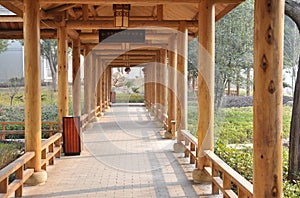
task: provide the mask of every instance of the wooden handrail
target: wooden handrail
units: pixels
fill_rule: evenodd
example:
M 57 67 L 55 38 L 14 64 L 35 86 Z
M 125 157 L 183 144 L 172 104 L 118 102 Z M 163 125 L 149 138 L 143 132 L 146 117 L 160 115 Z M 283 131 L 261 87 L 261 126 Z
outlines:
M 0 170 L 0 197 L 9 197 L 14 191 L 16 197 L 21 197 L 22 193 L 23 185 L 32 174 L 34 173 L 34 169 L 28 169 L 24 170 L 25 165 L 29 161 L 35 156 L 35 152 L 26 152 L 26 153 L 5 167 Z M 62 135 L 61 133 L 57 133 L 46 140 L 42 142 L 42 147 L 41 152 L 42 156 L 41 167 L 42 169 L 46 170 L 47 164 L 52 165 L 54 164 L 54 157 L 59 158 L 61 150 L 61 144 L 60 142 Z M 8 182 L 9 176 L 16 172 L 16 179 L 9 184 Z
M 219 188 L 222 192 L 225 197 L 246 197 L 253 198 L 253 185 L 247 180 L 218 157 L 214 152 L 209 150 L 204 150 L 205 157 L 210 163 L 211 161 L 211 166 L 204 167 L 204 171 L 211 177 L 212 181 L 212 193 L 217 193 Z M 196 164 L 197 169 L 198 151 L 198 139 L 192 135 L 189 131 L 183 130 L 181 133 L 183 139 L 182 143 L 186 149 L 185 153 L 185 157 L 190 157 L 190 164 Z M 237 186 L 238 190 L 238 195 L 233 191 L 231 183 L 233 183 Z M 220 177 L 220 173 L 222 173 L 222 177 Z
M 0 197 L 7 197 L 13 193 L 14 191 L 15 193 L 15 197 L 19 197 L 22 196 L 22 190 L 24 182 L 34 173 L 34 169 L 28 169 L 24 170 L 25 164 L 29 161 L 35 156 L 35 152 L 26 152 L 25 154 L 14 161 L 7 166 L 0 170 Z M 12 182 L 10 184 L 8 183 L 9 177 L 11 174 L 15 173 L 16 171 L 16 179 Z
M 17 134 L 19 135 L 24 134 L 25 131 L 23 130 L 13 130 L 7 129 L 6 125 L 25 125 L 25 123 L 21 121 L 18 121 L 14 122 L 10 121 L 8 122 L 0 122 L 0 124 L 2 127 L 2 129 L 0 129 L 0 139 L 5 139 L 5 135 L 12 135 Z M 53 134 L 59 130 L 54 130 L 53 127 L 53 125 L 58 125 L 58 122 L 50 121 L 45 121 L 47 122 L 42 122 L 42 125 L 49 125 L 49 129 L 42 129 L 42 133 L 49 133 L 51 137 Z
M 215 155 L 213 151 L 207 150 L 204 151 L 205 155 L 206 153 L 206 158 L 210 160 L 212 163 L 211 175 L 212 177 L 213 185 L 221 190 L 224 195 L 231 197 L 229 194 L 233 196 L 235 194 L 231 188 L 231 185 L 227 185 L 231 183 L 231 182 L 235 184 L 238 188 L 238 197 L 253 197 L 253 185 L 247 180 L 242 176 L 223 161 L 216 155 Z M 222 178 L 219 176 L 219 172 L 223 173 Z

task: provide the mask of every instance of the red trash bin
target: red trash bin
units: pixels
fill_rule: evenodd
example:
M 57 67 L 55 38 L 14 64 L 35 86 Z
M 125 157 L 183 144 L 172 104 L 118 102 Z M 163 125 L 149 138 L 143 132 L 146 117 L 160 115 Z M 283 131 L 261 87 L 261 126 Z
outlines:
M 80 117 L 78 116 L 70 116 L 66 117 L 63 117 L 63 146 L 65 155 L 80 155 L 81 149 L 81 144 L 80 131 L 81 133 L 80 126 Z

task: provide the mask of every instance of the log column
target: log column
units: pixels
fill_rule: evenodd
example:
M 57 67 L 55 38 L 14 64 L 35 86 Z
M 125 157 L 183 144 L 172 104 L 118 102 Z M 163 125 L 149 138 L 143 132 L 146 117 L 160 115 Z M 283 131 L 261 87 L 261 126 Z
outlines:
M 162 49 L 160 53 L 160 63 L 161 61 L 160 68 L 160 101 L 161 113 L 162 117 L 162 121 L 164 121 L 164 115 L 166 112 L 166 105 L 167 103 L 166 98 L 167 100 L 166 96 L 167 78 L 166 80 L 167 66 L 167 53 L 165 49 Z
M 91 78 L 90 74 L 91 68 L 89 61 L 89 48 L 87 47 L 85 47 L 84 54 L 84 60 L 85 58 L 84 65 L 84 113 L 88 115 L 89 115 L 90 99 L 90 94 L 91 96 L 89 85 L 90 87 Z
M 254 68 L 254 139 L 253 143 L 254 151 L 254 197 L 282 197 L 282 109 L 282 79 L 283 57 L 283 39 L 284 1 L 274 0 L 262 1 L 255 0 L 255 25 Z
M 73 115 L 76 116 L 81 116 L 81 81 L 80 62 L 80 39 L 78 38 L 79 39 L 74 39 L 73 42 L 72 59 L 72 67 L 73 65 L 72 72 L 73 72 L 72 77 L 72 88 L 73 106 Z
M 58 31 L 58 114 L 59 128 L 62 129 L 62 119 L 63 117 L 68 115 L 68 73 L 67 52 L 67 36 L 66 27 L 64 26 L 59 26 Z
M 173 131 L 172 130 L 172 126 L 171 121 L 177 120 L 176 119 L 176 91 L 177 89 L 176 84 L 177 76 L 176 72 L 177 60 L 177 47 L 176 36 L 172 36 L 170 40 L 169 41 L 170 47 L 169 45 L 168 58 L 169 62 L 168 69 L 168 124 L 167 131 L 166 135 L 174 140 L 175 136 L 175 132 Z
M 97 80 L 96 78 L 97 82 L 97 106 L 99 106 L 99 111 L 101 117 L 102 107 L 102 96 L 101 98 L 102 90 L 101 75 L 101 61 L 100 57 L 97 57 Z
M 91 83 L 90 87 L 91 99 L 90 108 L 90 112 L 96 109 L 96 95 L 97 97 L 96 92 L 96 65 L 95 67 L 96 61 L 96 55 L 93 53 L 92 52 L 90 56 L 91 64 Z M 93 115 L 94 117 L 95 115 L 96 111 Z
M 112 82 L 111 84 L 112 78 L 112 68 L 110 67 L 108 67 L 108 106 L 110 106 L 111 96 L 111 90 Z
M 188 35 L 188 31 L 186 27 L 186 23 L 182 22 L 180 24 L 179 30 L 180 32 L 178 36 L 178 54 L 177 75 L 177 94 L 178 98 L 177 102 L 177 119 L 176 123 L 177 129 L 177 143 L 181 143 L 182 138 L 181 135 L 181 130 L 186 130 L 187 128 L 187 59 L 188 53 L 187 55 Z
M 35 172 L 27 182 L 32 185 L 37 185 L 46 181 L 47 177 L 46 171 L 41 171 L 41 79 L 40 75 L 41 71 L 40 62 L 40 19 L 39 0 L 35 1 L 28 0 L 24 0 L 24 26 L 23 24 L 24 32 L 25 68 L 25 98 L 26 96 L 25 105 L 25 151 L 27 152 L 31 151 L 35 152 L 35 156 L 32 160 L 27 163 L 27 168 L 33 168 Z
M 198 73 L 198 142 L 199 148 L 198 153 L 199 159 L 197 162 L 197 167 L 199 170 L 194 170 L 193 174 L 193 178 L 195 182 L 199 182 L 211 180 L 208 176 L 203 173 L 203 169 L 205 165 L 210 165 L 205 160 L 203 150 L 213 150 L 213 134 L 214 112 L 214 58 L 215 54 L 214 43 L 215 21 L 215 10 L 214 6 L 211 1 L 207 0 L 203 0 L 199 4 L 198 29 L 199 27 L 198 36 L 199 47 L 198 54 L 199 58 Z

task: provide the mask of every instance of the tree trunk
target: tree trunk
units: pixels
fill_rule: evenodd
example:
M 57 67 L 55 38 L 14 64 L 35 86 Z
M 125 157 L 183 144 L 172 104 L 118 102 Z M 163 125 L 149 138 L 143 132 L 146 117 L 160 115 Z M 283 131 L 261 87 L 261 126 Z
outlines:
M 294 173 L 300 172 L 300 151 L 299 153 L 300 147 L 300 141 L 299 137 L 300 127 L 300 57 L 299 59 L 297 77 L 295 85 L 294 97 L 293 102 L 293 107 L 291 123 L 290 134 L 290 141 L 289 158 L 289 162 L 288 179 L 292 180 L 297 179 L 297 175 Z
M 227 95 L 230 96 L 231 94 L 231 83 L 229 79 L 228 82 L 228 86 Z
M 300 130 L 300 58 L 299 58 L 297 75 L 294 92 L 293 107 L 291 123 L 290 132 L 290 136 L 289 159 L 289 163 L 288 178 L 292 181 L 298 177 L 299 179 L 300 165 L 300 140 L 299 136 Z M 300 29 L 300 3 L 290 0 L 285 0 L 285 14 L 291 18 L 296 24 L 298 28 L 299 31 Z M 294 174 L 298 172 L 298 175 Z
M 250 68 L 248 68 L 247 73 L 247 80 L 246 84 L 247 82 L 246 89 L 246 95 L 249 96 L 250 96 L 250 83 L 251 85 L 250 80 Z

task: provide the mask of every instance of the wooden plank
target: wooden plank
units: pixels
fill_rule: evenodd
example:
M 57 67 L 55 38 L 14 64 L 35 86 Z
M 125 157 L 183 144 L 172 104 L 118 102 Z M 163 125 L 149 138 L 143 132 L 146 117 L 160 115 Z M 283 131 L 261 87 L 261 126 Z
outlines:
M 208 166 L 204 167 L 204 169 L 205 173 L 211 177 L 212 177 L 212 171 L 211 167 L 206 167 Z
M 112 3 L 117 4 L 180 4 L 199 3 L 199 0 L 158 0 L 116 0 L 112 1 L 108 0 L 105 0 L 101 1 L 101 4 L 109 4 L 111 5 Z M 52 4 L 67 3 L 82 4 L 82 0 L 40 0 L 41 4 Z M 89 4 L 99 4 L 99 0 L 85 0 L 84 3 Z
M 224 190 L 224 193 L 226 197 L 233 198 L 238 198 L 238 197 L 234 191 L 232 190 Z
M 49 145 L 53 143 L 62 137 L 62 134 L 60 133 L 56 133 L 56 134 L 52 136 L 46 140 L 42 142 L 42 146 L 41 148 L 42 150 L 46 149 Z
M 215 185 L 218 186 L 218 187 L 224 194 L 223 190 L 224 192 L 223 185 L 223 180 L 219 177 L 213 177 L 212 180 Z
M 22 17 L 23 17 L 23 11 L 17 7 L 12 3 L 5 1 L 7 2 L 1 1 L 0 0 L 0 5 L 1 5 L 12 12 L 16 14 L 17 16 Z

